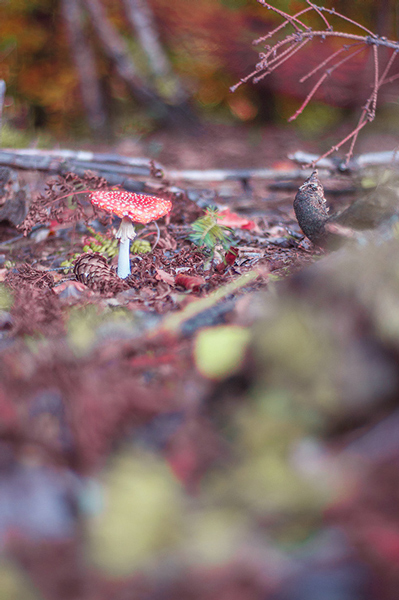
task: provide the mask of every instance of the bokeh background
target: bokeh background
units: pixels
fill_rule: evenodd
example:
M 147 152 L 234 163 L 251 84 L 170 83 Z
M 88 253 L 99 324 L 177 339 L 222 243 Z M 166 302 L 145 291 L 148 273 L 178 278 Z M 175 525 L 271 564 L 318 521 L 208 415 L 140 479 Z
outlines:
M 253 46 L 252 41 L 280 22 L 281 18 L 254 0 L 198 0 L 194 3 L 183 0 L 3 0 L 0 4 L 0 76 L 7 84 L 3 121 L 2 146 L 21 146 L 32 143 L 43 146 L 62 140 L 77 139 L 111 141 L 128 136 L 143 136 L 165 126 L 186 129 L 205 122 L 254 126 L 283 125 L 310 89 L 298 83 L 298 74 L 306 72 L 330 50 L 335 41 L 326 41 L 323 46 L 305 48 L 277 71 L 257 85 L 247 84 L 231 94 L 230 87 L 253 69 L 262 46 Z M 316 98 L 310 110 L 290 126 L 306 137 L 317 137 L 347 121 L 367 97 L 370 73 L 369 59 L 366 52 L 338 70 Z M 350 3 L 329 0 L 323 3 L 380 34 L 394 39 L 398 29 L 398 4 L 396 0 L 357 0 Z M 304 2 L 281 0 L 277 6 L 283 10 L 295 11 L 303 8 Z M 396 119 L 396 94 L 388 91 L 383 101 L 390 103 Z M 355 32 L 355 27 L 340 20 L 339 27 Z

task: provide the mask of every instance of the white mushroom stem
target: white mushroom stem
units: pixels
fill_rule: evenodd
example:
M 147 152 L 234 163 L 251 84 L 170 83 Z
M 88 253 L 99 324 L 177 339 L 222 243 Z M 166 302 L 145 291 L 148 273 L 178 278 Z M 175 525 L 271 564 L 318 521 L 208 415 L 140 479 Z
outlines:
M 132 221 L 127 217 L 123 217 L 119 228 L 116 234 L 116 238 L 120 239 L 117 274 L 120 278 L 125 279 L 131 274 L 130 261 L 130 240 L 134 239 L 136 233 Z

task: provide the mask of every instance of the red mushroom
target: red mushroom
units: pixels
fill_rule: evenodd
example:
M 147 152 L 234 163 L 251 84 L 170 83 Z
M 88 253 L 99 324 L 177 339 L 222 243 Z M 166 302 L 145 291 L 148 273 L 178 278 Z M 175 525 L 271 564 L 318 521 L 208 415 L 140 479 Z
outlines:
M 122 220 L 116 235 L 120 240 L 119 254 L 118 259 L 118 277 L 125 278 L 131 273 L 129 256 L 130 250 L 130 241 L 135 237 L 136 233 L 132 221 L 144 224 L 146 224 L 168 214 L 172 207 L 171 201 L 167 199 L 129 192 L 123 190 L 103 191 L 95 191 L 90 193 L 90 197 L 91 203 L 101 209 L 119 216 Z

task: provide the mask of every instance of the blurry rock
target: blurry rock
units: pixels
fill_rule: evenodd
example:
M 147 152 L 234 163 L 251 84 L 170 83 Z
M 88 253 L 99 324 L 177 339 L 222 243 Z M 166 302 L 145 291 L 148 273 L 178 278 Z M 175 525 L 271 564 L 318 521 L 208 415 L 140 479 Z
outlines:
M 369 595 L 370 587 L 370 577 L 365 567 L 359 563 L 343 561 L 345 562 L 335 564 L 322 566 L 312 565 L 308 569 L 303 571 L 294 581 L 284 585 L 282 590 L 269 600 L 367 600 L 373 597 Z
M 16 226 L 22 223 L 27 213 L 26 194 L 24 190 L 20 190 L 10 197 L 6 202 L 0 209 L 0 221 L 7 221 L 13 225 Z
M 6 195 L 6 187 L 9 182 L 11 178 L 11 170 L 7 167 L 0 167 L 0 199 Z
M 298 553 L 292 555 L 295 574 L 285 578 L 277 594 L 272 596 L 271 600 L 367 600 L 372 598 L 369 594 L 371 582 L 371 574 L 368 568 L 357 558 L 346 537 L 338 530 L 327 528 L 323 530 Z
M 397 183 L 393 180 L 377 187 L 371 191 L 363 195 L 342 212 L 333 215 L 329 215 L 329 210 L 324 193 L 324 189 L 318 177 L 317 171 L 314 171 L 299 189 L 294 200 L 294 209 L 299 224 L 304 234 L 314 243 L 319 246 L 334 250 L 351 240 L 362 240 L 358 233 L 365 230 L 373 230 L 380 227 L 399 215 L 399 195 Z
M 0 474 L 0 545 L 5 544 L 14 537 L 35 540 L 60 540 L 71 537 L 76 531 L 76 513 L 74 509 L 74 498 L 77 493 L 79 485 L 77 477 L 66 471 L 59 472 L 43 466 L 34 467 L 16 464 Z
M 327 422 L 349 418 L 362 419 L 364 415 L 394 400 L 399 392 L 399 374 L 397 353 L 399 349 L 399 270 L 398 265 L 399 241 L 393 240 L 380 245 L 341 251 L 323 259 L 289 279 L 280 286 L 277 299 L 268 298 L 265 307 L 266 315 L 262 322 L 257 324 L 254 334 L 254 344 L 262 389 L 280 389 L 290 396 L 291 410 L 313 414 L 313 418 Z
M 22 189 L 20 187 L 17 176 L 8 167 L 0 167 L 0 221 L 7 221 L 13 225 L 16 226 L 23 221 L 27 213 L 27 205 L 26 192 Z

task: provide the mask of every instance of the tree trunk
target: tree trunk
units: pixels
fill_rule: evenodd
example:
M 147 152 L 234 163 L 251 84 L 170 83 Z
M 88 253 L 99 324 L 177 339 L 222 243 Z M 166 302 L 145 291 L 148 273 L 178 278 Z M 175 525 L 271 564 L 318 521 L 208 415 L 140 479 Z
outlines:
M 4 101 L 5 97 L 6 85 L 4 80 L 0 79 L 0 147 L 1 145 L 1 137 L 2 121 L 3 109 Z
M 79 0 L 61 0 L 61 4 L 62 12 L 66 27 L 71 53 L 79 79 L 80 90 L 87 118 L 88 125 L 94 133 L 105 133 L 107 130 L 107 115 L 103 96 L 99 80 L 94 54 L 83 28 L 83 16 Z
M 188 95 L 181 85 L 173 71 L 171 64 L 160 42 L 154 16 L 147 0 L 122 0 L 125 8 L 126 15 L 131 27 L 135 32 L 142 48 L 147 56 L 149 66 L 156 80 L 159 80 L 173 89 L 169 96 L 174 104 L 187 100 Z
M 100 40 L 103 50 L 114 66 L 116 71 L 127 86 L 130 92 L 141 104 L 154 110 L 156 117 L 161 120 L 168 121 L 173 121 L 176 116 L 174 108 L 168 105 L 143 79 L 138 73 L 135 66 L 126 44 L 122 37 L 107 18 L 105 11 L 99 0 L 83 0 L 92 20 L 92 24 Z

